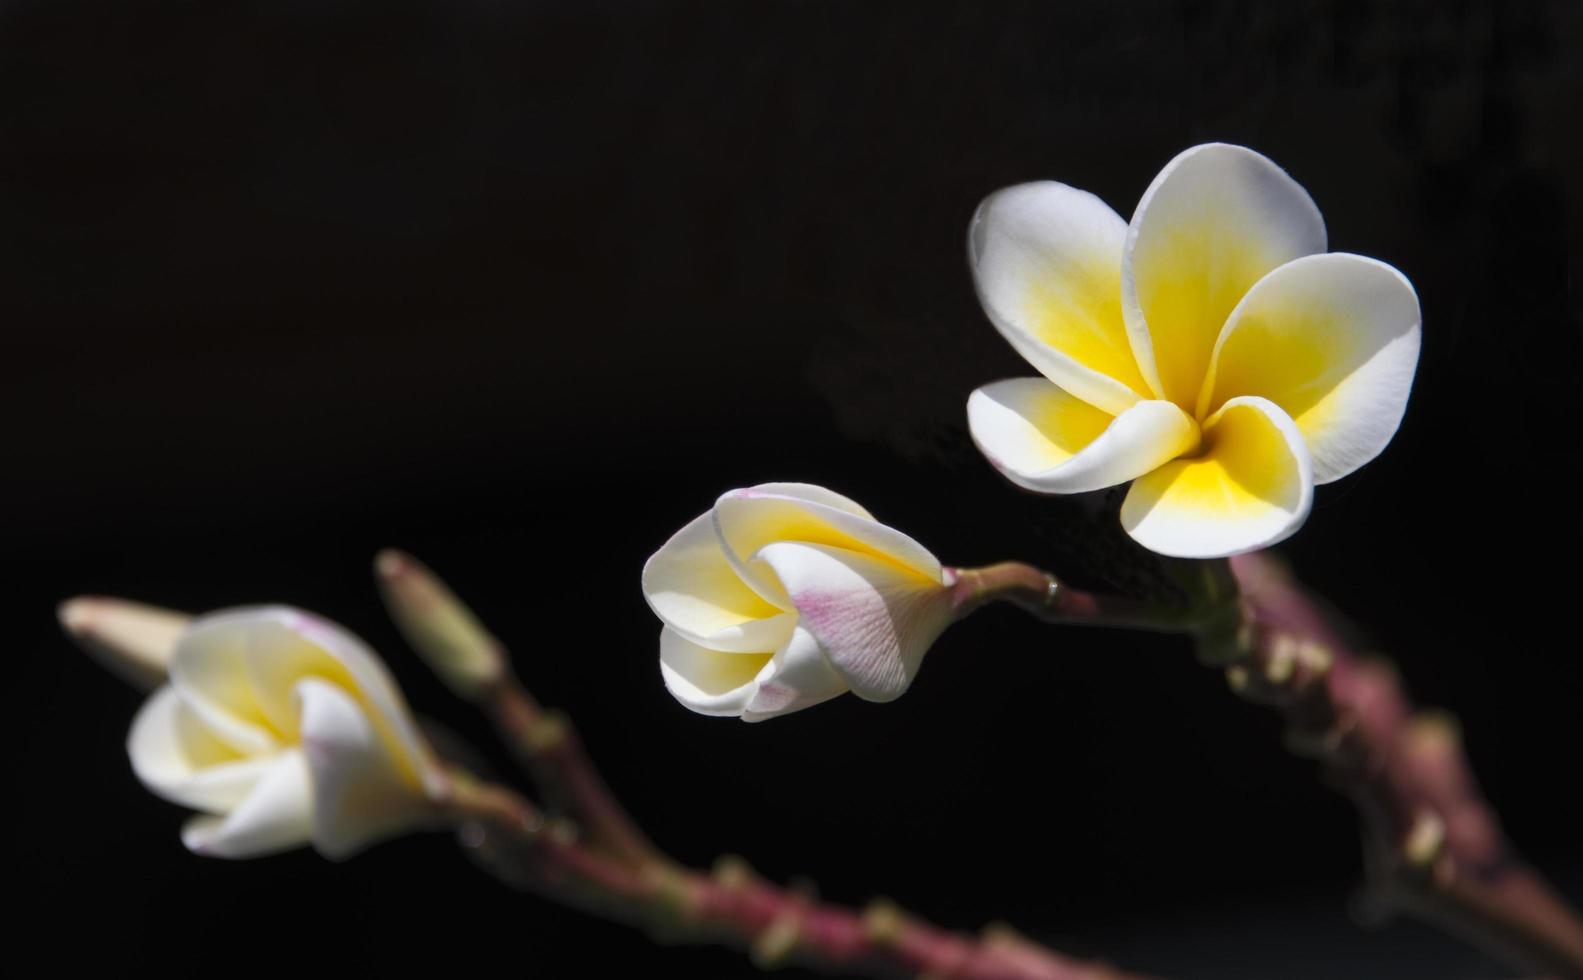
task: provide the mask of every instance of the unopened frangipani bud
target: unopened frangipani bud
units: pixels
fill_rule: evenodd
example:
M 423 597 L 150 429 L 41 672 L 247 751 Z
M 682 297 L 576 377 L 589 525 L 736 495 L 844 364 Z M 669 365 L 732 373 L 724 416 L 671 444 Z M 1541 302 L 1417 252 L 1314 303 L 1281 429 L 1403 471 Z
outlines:
M 501 645 L 482 625 L 467 606 L 424 564 L 402 552 L 389 548 L 379 553 L 375 561 L 376 577 L 385 602 L 406 639 L 448 686 L 464 697 L 472 697 L 502 677 L 505 667 Z
M 179 636 L 191 618 L 186 614 L 116 598 L 83 595 L 63 602 L 58 611 L 61 625 L 74 640 L 103 664 L 139 688 L 150 690 L 162 683 Z
M 220 612 L 195 618 L 179 638 L 169 664 L 169 683 L 156 691 L 137 714 L 128 739 L 128 750 L 136 776 L 154 793 L 200 812 L 184 826 L 182 841 L 197 854 L 231 858 L 259 856 L 309 844 L 329 858 L 343 858 L 379 840 L 430 822 L 445 781 L 386 668 L 360 640 L 328 621 L 289 607 L 267 606 Z
M 644 595 L 662 621 L 661 666 L 664 683 L 675 697 L 694 711 L 755 721 L 801 709 L 850 691 L 869 701 L 889 701 L 901 695 L 911 683 L 926 651 L 953 617 L 949 573 L 934 556 L 908 536 L 879 522 L 854 501 L 821 487 L 795 483 L 773 483 L 727 492 L 713 507 L 674 535 L 646 564 L 642 577 Z

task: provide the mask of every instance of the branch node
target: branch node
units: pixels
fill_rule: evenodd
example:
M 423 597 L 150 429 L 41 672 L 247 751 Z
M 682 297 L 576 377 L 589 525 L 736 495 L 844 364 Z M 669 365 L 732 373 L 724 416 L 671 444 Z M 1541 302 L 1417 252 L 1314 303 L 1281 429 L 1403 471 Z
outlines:
M 565 817 L 553 817 L 542 822 L 542 831 L 548 839 L 558 845 L 569 846 L 576 844 L 580 836 L 579 829 L 575 823 Z
M 546 753 L 566 742 L 570 721 L 562 711 L 551 710 L 533 722 L 526 730 L 524 734 L 526 748 L 533 755 L 538 756 Z
M 897 904 L 887 898 L 875 897 L 863 910 L 863 923 L 866 938 L 875 945 L 886 946 L 893 946 L 899 941 L 905 921 L 905 913 Z
M 1291 635 L 1283 633 L 1272 638 L 1263 671 L 1266 680 L 1273 685 L 1283 685 L 1290 681 L 1295 674 L 1298 664 L 1299 641 Z
M 729 891 L 739 891 L 744 889 L 757 878 L 756 874 L 748 862 L 739 856 L 727 854 L 717 858 L 712 869 L 712 874 L 716 882 L 723 888 Z
M 1404 858 L 1411 866 L 1427 869 L 1443 851 L 1446 841 L 1446 826 L 1444 820 L 1436 813 L 1430 810 L 1421 810 L 1415 815 L 1402 844 Z
M 749 948 L 749 956 L 754 965 L 765 971 L 786 964 L 798 945 L 806 902 L 794 896 L 766 927 L 752 939 Z
M 1322 678 L 1330 673 L 1335 663 L 1335 655 L 1327 646 L 1314 640 L 1305 640 L 1299 644 L 1296 653 L 1298 663 L 1305 668 L 1312 680 Z

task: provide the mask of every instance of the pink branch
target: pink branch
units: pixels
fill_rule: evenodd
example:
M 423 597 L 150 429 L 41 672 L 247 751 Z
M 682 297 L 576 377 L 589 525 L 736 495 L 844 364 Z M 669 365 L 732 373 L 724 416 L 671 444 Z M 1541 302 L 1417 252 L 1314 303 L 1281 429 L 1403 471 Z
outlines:
M 1317 602 L 1268 555 L 1254 554 L 1231 559 L 1228 567 L 1236 588 L 1193 607 L 1164 607 L 1068 590 L 1038 568 L 1011 563 L 958 572 L 959 607 L 968 611 L 989 600 L 1011 601 L 1054 623 L 1142 627 L 1195 635 L 1203 661 L 1225 668 L 1232 687 L 1241 697 L 1276 708 L 1288 722 L 1288 742 L 1295 751 L 1319 760 L 1360 811 L 1365 823 L 1370 912 L 1379 919 L 1399 910 L 1435 923 L 1519 967 L 1583 979 L 1583 920 L 1540 875 L 1517 858 L 1471 773 L 1454 723 L 1445 714 L 1415 710 L 1390 665 L 1352 651 Z M 1204 568 L 1211 586 L 1225 583 L 1225 565 Z
M 946 931 L 913 918 L 885 902 L 861 911 L 819 902 L 798 890 L 779 888 L 756 877 L 741 862 L 725 862 L 711 875 L 659 860 L 636 866 L 582 845 L 568 828 L 547 823 L 529 802 L 508 789 L 455 774 L 452 811 L 464 844 L 485 869 L 511 884 L 650 931 L 658 939 L 723 944 L 747 951 L 757 965 L 766 969 L 792 962 L 852 974 L 938 977 L 953 980 L 1143 980 L 1107 966 L 1068 958 L 1005 930 L 990 931 L 980 938 Z
M 1230 565 L 1244 593 L 1244 619 L 1236 636 L 1204 637 L 1205 647 L 1231 642 L 1219 650 L 1228 654 L 1231 684 L 1246 697 L 1272 705 L 1286 717 L 1293 746 L 1323 763 L 1363 813 L 1370 842 L 1371 907 L 1378 916 L 1401 910 L 1438 923 L 1518 966 L 1583 978 L 1583 920 L 1536 871 L 1521 861 L 1502 832 L 1495 811 L 1482 796 L 1461 747 L 1456 725 L 1444 714 L 1415 710 L 1391 666 L 1350 649 L 1312 598 L 1270 557 L 1257 554 L 1233 559 Z

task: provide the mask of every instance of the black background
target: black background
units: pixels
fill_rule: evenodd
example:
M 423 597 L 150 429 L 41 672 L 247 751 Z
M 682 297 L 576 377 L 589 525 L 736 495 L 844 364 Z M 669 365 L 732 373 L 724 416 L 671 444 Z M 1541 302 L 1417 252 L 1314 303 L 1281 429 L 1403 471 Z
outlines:
M 1382 257 L 1409 274 L 1424 303 L 1424 352 L 1404 427 L 1378 462 L 1319 493 L 1312 519 L 1283 549 L 1308 580 L 1362 622 L 1424 700 L 1458 711 L 1484 785 L 1524 851 L 1583 899 L 1578 773 L 1579 309 L 1583 16 L 1566 3 L 938 4 L 9 0 L 0 9 L 0 356 L 7 646 L 8 896 L 24 903 L 22 944 L 38 943 L 60 967 L 92 961 L 208 977 L 236 966 L 387 973 L 422 965 L 556 978 L 656 969 L 727 978 L 751 971 L 735 953 L 656 949 L 639 935 L 504 890 L 466 864 L 443 836 L 401 840 L 337 866 L 306 852 L 234 865 L 187 856 L 176 836 L 182 814 L 136 785 L 121 747 L 138 698 L 59 637 L 53 604 L 74 592 L 121 594 L 192 611 L 276 599 L 330 614 L 383 650 L 419 708 L 482 744 L 488 735 L 399 645 L 366 574 L 375 549 L 398 543 L 441 569 L 509 643 L 531 687 L 575 715 L 612 781 L 661 843 L 694 864 L 735 851 L 778 880 L 806 873 L 835 901 L 885 894 L 931 918 L 970 929 L 998 918 L 1068 950 L 1191 977 L 1500 976 L 1501 969 L 1410 923 L 1368 933 L 1345 918 L 1359 866 L 1352 812 L 1281 748 L 1275 719 L 1235 700 L 1180 640 L 1041 627 L 1011 610 L 988 611 L 945 635 L 907 698 L 883 707 L 847 699 L 756 727 L 691 715 L 660 688 L 654 622 L 637 589 L 642 559 L 722 490 L 771 479 L 808 479 L 846 492 L 956 565 L 1020 556 L 1092 585 L 1137 586 L 1114 552 L 1106 500 L 1027 499 L 1002 483 L 966 442 L 962 403 L 976 384 L 1029 371 L 983 320 L 963 260 L 966 219 L 985 193 L 1046 176 L 1095 191 L 1124 214 L 1172 154 L 1209 138 L 1251 144 L 1290 170 L 1325 212 L 1332 248 Z

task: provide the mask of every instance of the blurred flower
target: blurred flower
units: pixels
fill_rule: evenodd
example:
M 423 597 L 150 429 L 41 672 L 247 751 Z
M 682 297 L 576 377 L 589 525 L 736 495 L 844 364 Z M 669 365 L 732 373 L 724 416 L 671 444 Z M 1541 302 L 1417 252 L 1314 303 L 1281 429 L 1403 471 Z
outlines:
M 755 721 L 801 709 L 851 690 L 864 700 L 889 701 L 904 693 L 927 650 L 953 616 L 946 572 L 936 558 L 911 538 L 880 523 L 853 501 L 818 486 L 775 482 L 727 493 L 708 511 L 681 529 L 644 566 L 643 594 L 665 624 L 660 638 L 662 676 L 672 695 L 694 711 Z
M 336 625 L 295 609 L 277 606 L 240 609 L 198 617 L 181 633 L 169 661 L 169 683 L 156 691 L 137 714 L 128 739 L 128 750 L 136 776 L 155 794 L 201 812 L 185 824 L 182 841 L 195 853 L 232 858 L 259 856 L 310 843 L 326 857 L 341 858 L 379 840 L 428 822 L 444 782 L 392 678 L 372 651 Z
M 1391 266 L 1356 255 L 1326 252 L 1325 226 L 1309 195 L 1274 163 L 1247 148 L 1209 143 L 1182 152 L 1155 178 L 1128 224 L 1094 195 L 1052 181 L 1017 185 L 991 195 L 979 208 L 970 226 L 970 260 L 982 304 L 996 328 L 1044 377 L 1000 381 L 973 392 L 967 408 L 974 441 L 997 468 L 1019 486 L 1046 493 L 1076 493 L 1133 481 L 1120 517 L 1130 536 L 1155 552 L 1184 557 L 1216 557 L 1264 547 L 1293 533 L 1308 516 L 1314 484 L 1338 480 L 1378 455 L 1398 429 L 1420 352 L 1420 310 L 1411 284 Z

